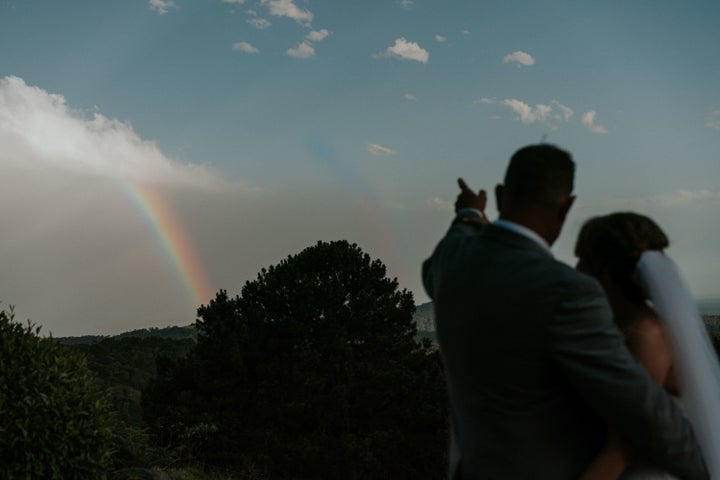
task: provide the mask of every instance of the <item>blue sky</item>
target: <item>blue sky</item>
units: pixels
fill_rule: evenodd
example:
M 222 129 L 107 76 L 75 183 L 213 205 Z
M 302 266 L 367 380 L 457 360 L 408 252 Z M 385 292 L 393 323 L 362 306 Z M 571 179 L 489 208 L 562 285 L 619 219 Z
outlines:
M 142 326 L 191 323 L 195 309 L 130 205 L 111 186 L 141 180 L 161 191 L 195 246 L 215 287 L 235 292 L 261 268 L 320 240 L 348 238 L 388 264 L 389 272 L 421 302 L 428 300 L 420 287 L 419 266 L 449 224 L 458 175 L 476 187 L 492 188 L 501 178 L 509 156 L 519 147 L 545 139 L 572 151 L 578 164 L 576 206 L 554 251 L 559 258 L 573 263 L 572 246 L 579 227 L 589 216 L 628 209 L 653 216 L 674 242 L 671 250 L 697 297 L 720 296 L 720 87 L 720 6 L 715 2 L 440 1 L 218 0 L 140 0 L 123 2 L 0 0 L 0 139 L 7 145 L 0 157 L 0 174 L 15 179 L 0 211 L 23 240 L 0 249 L 0 268 L 14 272 L 0 281 L 0 298 L 56 334 L 109 333 Z M 106 260 L 118 251 L 128 251 L 122 269 Z M 44 226 L 39 239 L 30 234 L 28 218 Z M 91 266 L 77 273 L 77 258 Z M 68 232 L 93 232 L 79 240 Z

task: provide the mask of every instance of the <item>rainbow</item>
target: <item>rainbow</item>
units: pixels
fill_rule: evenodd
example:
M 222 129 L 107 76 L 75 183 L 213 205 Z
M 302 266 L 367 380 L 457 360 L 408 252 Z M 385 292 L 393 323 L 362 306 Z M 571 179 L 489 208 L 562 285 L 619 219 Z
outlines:
M 158 242 L 165 252 L 178 273 L 191 301 L 196 306 L 206 303 L 214 296 L 213 286 L 194 247 L 169 208 L 160 196 L 153 190 L 136 182 L 125 186 L 129 196 L 151 228 Z

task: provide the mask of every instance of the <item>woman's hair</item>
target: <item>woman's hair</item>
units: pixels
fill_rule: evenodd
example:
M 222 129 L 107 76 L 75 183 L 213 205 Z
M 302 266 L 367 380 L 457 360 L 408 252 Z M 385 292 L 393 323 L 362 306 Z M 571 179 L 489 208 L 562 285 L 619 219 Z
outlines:
M 647 250 L 662 250 L 669 245 L 668 238 L 656 223 L 646 216 L 629 212 L 622 212 L 591 218 L 581 228 L 575 248 L 575 254 L 581 261 L 586 272 L 598 277 L 604 270 L 610 275 L 610 279 L 615 283 L 630 301 L 645 301 L 647 296 L 634 275 L 636 265 L 642 253 Z

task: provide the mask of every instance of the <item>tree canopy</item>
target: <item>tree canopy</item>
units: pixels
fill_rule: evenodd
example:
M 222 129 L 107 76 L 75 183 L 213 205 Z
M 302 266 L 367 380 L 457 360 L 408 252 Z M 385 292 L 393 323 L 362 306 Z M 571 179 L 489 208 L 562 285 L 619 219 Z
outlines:
M 429 341 L 416 342 L 412 295 L 386 276 L 385 266 L 346 241 L 321 242 L 260 272 L 255 280 L 247 282 L 238 296 L 231 298 L 221 290 L 209 304 L 198 309 L 198 343 L 186 358 L 176 361 L 160 361 L 157 378 L 144 393 L 145 415 L 165 441 L 189 444 L 187 454 L 215 465 L 242 468 L 253 465 L 275 478 L 439 478 L 444 475 L 447 432 L 445 390 L 439 357 Z

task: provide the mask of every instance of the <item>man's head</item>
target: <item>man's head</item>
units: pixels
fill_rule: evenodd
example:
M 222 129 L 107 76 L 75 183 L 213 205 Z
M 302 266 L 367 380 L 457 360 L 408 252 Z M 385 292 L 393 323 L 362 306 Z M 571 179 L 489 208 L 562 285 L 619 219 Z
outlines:
M 500 217 L 523 225 L 535 231 L 551 245 L 557 239 L 567 214 L 574 200 L 572 193 L 574 180 L 575 164 L 568 152 L 548 144 L 540 144 L 525 147 L 517 151 L 512 157 L 505 176 L 504 184 L 496 186 L 496 196 Z

